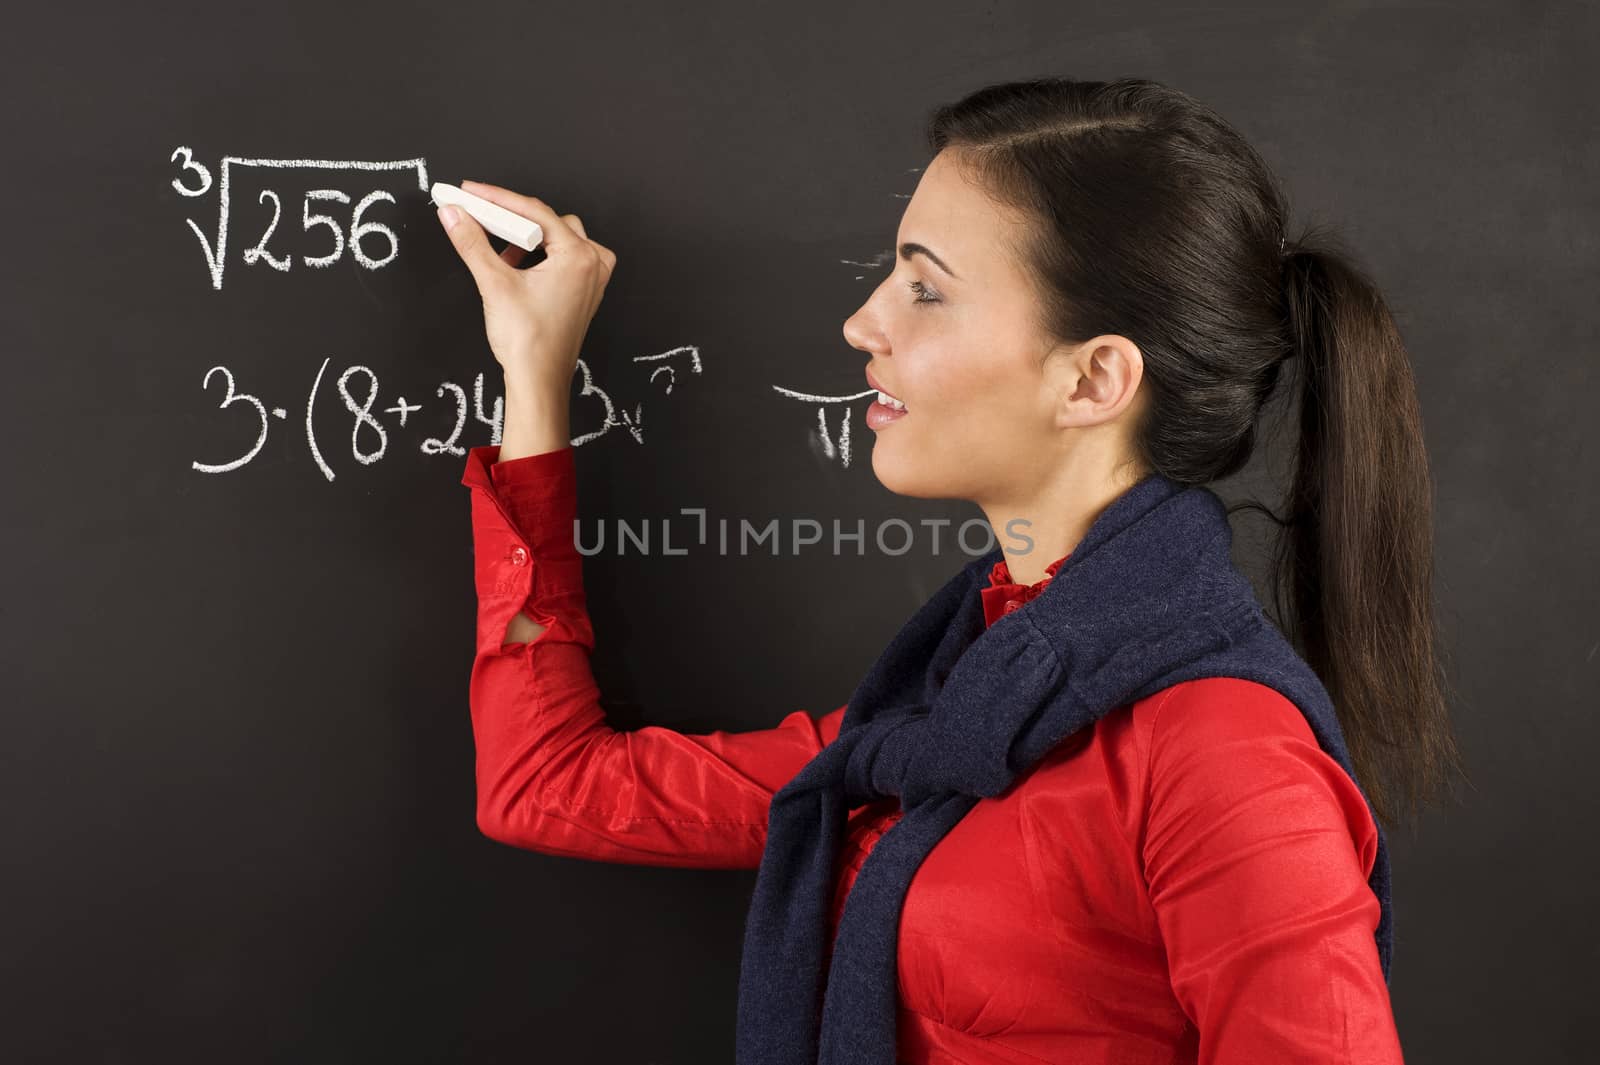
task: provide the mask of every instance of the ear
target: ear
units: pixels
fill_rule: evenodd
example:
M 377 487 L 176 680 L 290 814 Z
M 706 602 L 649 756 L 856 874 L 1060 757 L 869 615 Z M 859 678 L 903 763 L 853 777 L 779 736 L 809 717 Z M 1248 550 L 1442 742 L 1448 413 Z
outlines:
M 1046 374 L 1058 399 L 1057 427 L 1082 427 L 1111 421 L 1121 416 L 1134 402 L 1139 392 L 1143 369 L 1142 354 L 1137 345 L 1123 335 L 1109 334 L 1096 337 L 1080 345 L 1059 349 L 1047 359 Z

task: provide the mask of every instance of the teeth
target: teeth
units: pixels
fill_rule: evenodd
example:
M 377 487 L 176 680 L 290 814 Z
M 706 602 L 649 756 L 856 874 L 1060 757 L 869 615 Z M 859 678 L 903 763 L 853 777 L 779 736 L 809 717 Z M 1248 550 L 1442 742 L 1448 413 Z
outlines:
M 894 409 L 901 410 L 906 410 L 905 404 L 896 398 L 880 390 L 877 393 L 878 401 Z

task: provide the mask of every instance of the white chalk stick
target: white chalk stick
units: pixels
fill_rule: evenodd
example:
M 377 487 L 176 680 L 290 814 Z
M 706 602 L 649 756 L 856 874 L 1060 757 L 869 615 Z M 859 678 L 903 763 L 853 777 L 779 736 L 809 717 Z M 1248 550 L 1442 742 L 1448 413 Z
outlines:
M 534 250 L 543 240 L 542 227 L 537 223 L 451 184 L 436 181 L 431 188 L 431 199 L 436 206 L 452 205 L 464 210 L 484 226 L 487 231 L 528 251 Z

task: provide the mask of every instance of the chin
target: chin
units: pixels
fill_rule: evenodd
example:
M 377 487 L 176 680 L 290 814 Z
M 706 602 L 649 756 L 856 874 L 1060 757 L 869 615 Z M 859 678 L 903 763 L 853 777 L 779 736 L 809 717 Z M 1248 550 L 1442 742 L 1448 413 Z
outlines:
M 874 474 L 882 485 L 892 493 L 907 497 L 933 499 L 948 498 L 947 487 L 941 483 L 935 463 L 905 461 L 904 456 L 896 456 L 896 447 L 884 445 L 881 441 L 875 443 L 872 453 L 872 463 Z

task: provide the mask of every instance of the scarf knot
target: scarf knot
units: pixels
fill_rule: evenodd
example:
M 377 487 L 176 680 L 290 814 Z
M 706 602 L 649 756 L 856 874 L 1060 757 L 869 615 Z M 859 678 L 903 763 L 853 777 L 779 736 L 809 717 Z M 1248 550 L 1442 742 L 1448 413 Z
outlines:
M 850 806 L 860 806 L 886 796 L 902 796 L 908 766 L 917 760 L 918 750 L 925 742 L 926 714 L 909 707 L 901 712 L 883 715 L 856 731 L 846 752 L 847 757 L 842 778 L 843 791 Z

